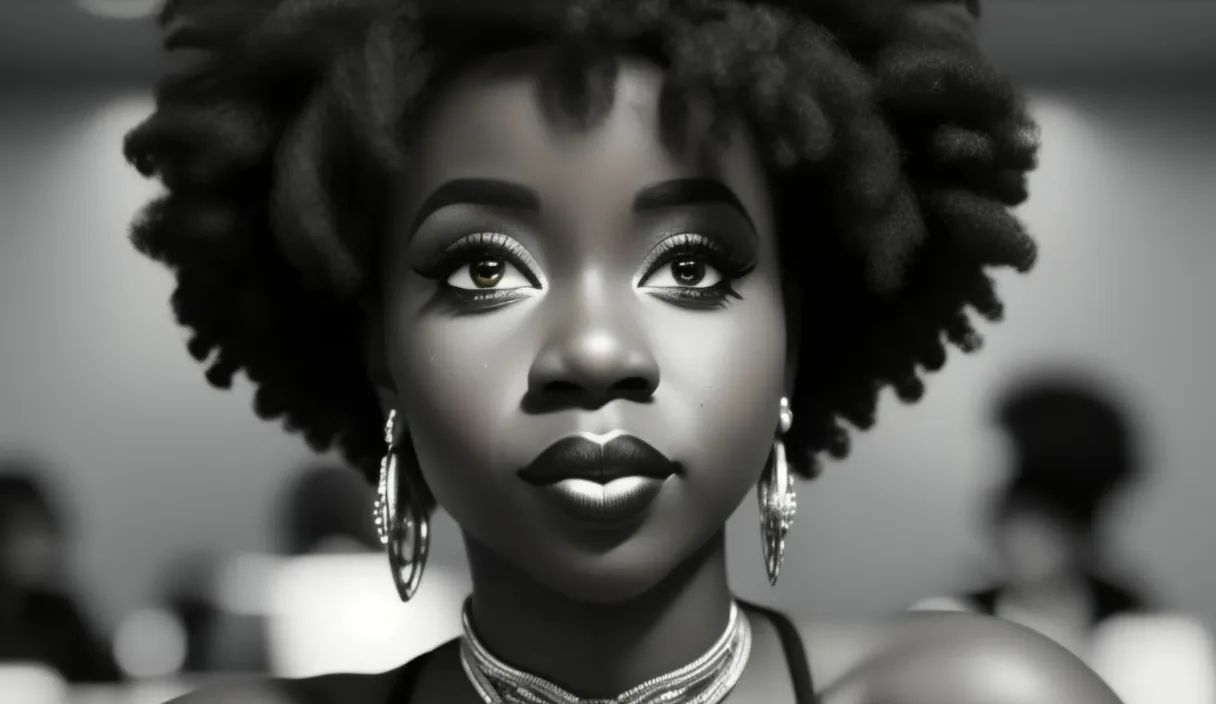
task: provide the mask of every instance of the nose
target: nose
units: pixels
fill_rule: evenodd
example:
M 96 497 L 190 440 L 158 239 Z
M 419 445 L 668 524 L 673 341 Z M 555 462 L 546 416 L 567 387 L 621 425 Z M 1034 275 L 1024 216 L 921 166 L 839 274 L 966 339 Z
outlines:
M 583 295 L 566 299 L 570 304 L 562 317 L 566 322 L 556 327 L 529 369 L 528 391 L 533 401 L 546 406 L 597 408 L 615 399 L 625 399 L 640 402 L 649 402 L 659 384 L 660 377 L 658 365 L 636 320 L 623 310 L 607 310 L 612 305 L 602 297 Z

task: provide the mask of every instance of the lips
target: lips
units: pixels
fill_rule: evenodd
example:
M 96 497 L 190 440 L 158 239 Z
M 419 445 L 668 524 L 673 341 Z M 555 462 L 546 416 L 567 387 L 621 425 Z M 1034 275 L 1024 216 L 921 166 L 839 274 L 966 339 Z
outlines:
M 604 484 L 626 477 L 641 477 L 662 480 L 678 472 L 680 466 L 644 441 L 632 435 L 618 435 L 607 442 L 601 443 L 584 436 L 572 436 L 561 440 L 550 446 L 518 473 L 520 477 L 532 484 L 547 485 L 570 479 L 578 479 Z
M 530 464 L 519 472 L 521 478 L 540 489 L 546 501 L 568 516 L 583 522 L 598 523 L 616 523 L 640 516 L 658 496 L 669 478 L 679 471 L 679 465 L 642 440 L 628 435 L 618 435 L 607 442 L 598 442 L 582 435 L 564 439 L 547 448 Z

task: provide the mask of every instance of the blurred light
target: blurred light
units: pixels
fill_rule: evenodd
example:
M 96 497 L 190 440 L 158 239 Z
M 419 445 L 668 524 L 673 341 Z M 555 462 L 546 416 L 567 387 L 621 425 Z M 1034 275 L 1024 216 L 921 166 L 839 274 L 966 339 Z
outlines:
M 123 20 L 132 20 L 146 18 L 157 12 L 160 6 L 159 0 L 76 0 L 76 4 L 82 9 L 89 13 L 106 19 Z
M 69 692 L 66 684 L 56 672 L 42 665 L 13 663 L 0 665 L 0 693 L 4 694 L 3 702 L 20 702 L 20 704 L 64 704 L 69 701 Z
M 119 665 L 130 676 L 141 679 L 167 676 L 178 672 L 186 659 L 186 635 L 184 629 L 177 619 L 165 611 L 149 609 L 137 612 L 126 620 L 119 629 L 115 639 L 114 652 Z
M 233 557 L 223 566 L 217 589 L 216 604 L 226 611 L 237 615 L 254 616 L 263 616 L 267 611 L 268 590 L 281 558 L 271 555 L 246 554 Z
M 273 583 L 269 626 L 271 665 L 274 675 L 299 678 L 338 672 L 373 673 L 390 670 L 460 634 L 460 611 L 471 586 L 467 574 L 440 564 L 429 564 L 417 595 L 405 605 L 398 598 L 382 554 L 360 555 L 314 555 L 283 561 Z
M 1114 619 L 1102 625 L 1096 635 L 1091 663 L 1126 704 L 1157 704 L 1164 701 L 1173 704 L 1208 704 L 1216 700 L 1216 652 L 1211 635 L 1200 621 L 1185 615 L 1154 614 L 1145 616 L 1128 616 Z

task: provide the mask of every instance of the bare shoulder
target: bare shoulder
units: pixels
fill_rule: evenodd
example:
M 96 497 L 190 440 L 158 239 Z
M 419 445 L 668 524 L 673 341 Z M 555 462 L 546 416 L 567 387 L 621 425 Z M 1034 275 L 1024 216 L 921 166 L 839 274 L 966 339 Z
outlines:
M 1120 704 L 1120 700 L 1096 674 L 1068 651 L 1028 629 L 994 618 L 963 613 L 924 612 L 908 614 L 886 624 L 848 627 L 807 624 L 801 627 L 811 652 L 811 664 L 824 704 L 851 704 L 876 700 L 898 704 L 988 704 L 993 701 L 1033 704 Z
M 391 688 L 392 672 L 374 675 L 336 674 L 296 680 L 263 678 L 235 681 L 204 688 L 174 700 L 168 704 L 358 704 L 383 702 Z

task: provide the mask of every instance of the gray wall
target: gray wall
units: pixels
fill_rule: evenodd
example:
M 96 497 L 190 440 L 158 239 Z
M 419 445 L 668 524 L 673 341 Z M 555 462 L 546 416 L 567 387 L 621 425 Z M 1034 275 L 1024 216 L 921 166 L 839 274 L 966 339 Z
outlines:
M 988 348 L 973 358 L 956 354 L 915 408 L 885 398 L 878 430 L 856 439 L 853 457 L 804 490 L 781 585 L 770 591 L 762 575 L 753 501 L 747 501 L 732 525 L 731 545 L 737 584 L 744 595 L 823 615 L 854 618 L 896 608 L 965 580 L 983 568 L 982 543 L 975 529 L 978 502 L 1004 462 L 1000 441 L 984 423 L 986 407 L 1008 374 L 1035 361 L 1074 362 L 1116 378 L 1140 404 L 1152 435 L 1147 457 L 1160 473 L 1120 524 L 1121 546 L 1174 603 L 1216 621 L 1216 539 L 1209 504 L 1216 495 L 1210 438 L 1216 415 L 1210 364 L 1216 350 L 1210 305 L 1216 285 L 1208 276 L 1216 259 L 1216 100 L 1182 92 L 1081 93 L 1076 90 L 1035 93 L 1047 148 L 1024 216 L 1042 240 L 1041 264 L 1031 277 L 1001 276 L 1009 321 L 987 330 Z M 64 494 L 80 515 L 76 567 L 106 620 L 113 621 L 151 595 L 154 579 L 172 553 L 196 546 L 228 551 L 270 549 L 276 491 L 308 453 L 298 441 L 253 417 L 247 386 L 224 394 L 207 387 L 168 315 L 171 276 L 138 256 L 125 241 L 125 229 L 138 204 L 154 193 L 119 158 L 120 135 L 149 109 L 143 95 L 74 92 L 9 95 L 0 106 L 0 448 L 33 448 L 61 466 Z M 454 526 L 443 520 L 437 527 L 437 560 L 459 560 Z

